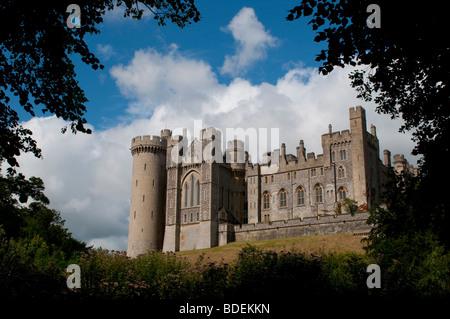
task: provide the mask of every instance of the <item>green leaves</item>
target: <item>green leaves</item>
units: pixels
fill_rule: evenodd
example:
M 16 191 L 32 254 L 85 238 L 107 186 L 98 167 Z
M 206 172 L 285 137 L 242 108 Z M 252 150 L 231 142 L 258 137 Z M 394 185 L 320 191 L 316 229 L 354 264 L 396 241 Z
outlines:
M 40 151 L 32 137 L 32 132 L 20 126 L 17 106 L 34 117 L 39 110 L 45 114 L 51 113 L 69 122 L 73 133 L 80 132 L 90 134 L 91 130 L 84 126 L 87 122 L 85 118 L 87 98 L 78 83 L 71 55 L 76 54 L 80 56 L 82 61 L 96 70 L 105 68 L 91 51 L 84 40 L 84 35 L 99 33 L 98 24 L 103 21 L 102 16 L 109 10 L 125 5 L 125 17 L 141 18 L 145 7 L 151 11 L 160 25 L 164 25 L 167 19 L 181 27 L 200 20 L 200 14 L 192 0 L 81 0 L 76 3 L 82 8 L 82 27 L 78 29 L 69 29 L 66 24 L 66 4 L 52 1 L 42 1 L 25 5 L 21 2 L 12 0 L 4 0 L 0 6 L 0 21 L 9 21 L 3 26 L 0 37 L 0 162 L 6 160 L 11 167 L 9 171 L 12 175 L 18 165 L 16 158 L 21 152 L 32 152 L 35 156 L 40 157 Z M 17 105 L 10 102 L 18 100 Z M 61 132 L 65 132 L 67 128 L 63 128 Z
M 49 199 L 45 196 L 43 192 L 45 188 L 43 182 L 41 178 L 32 176 L 27 180 L 23 174 L 20 173 L 14 176 L 4 177 L 0 175 L 0 203 L 11 205 L 18 204 L 14 197 L 16 195 L 19 199 L 20 203 L 26 203 L 29 197 L 36 201 L 40 202 L 44 204 L 49 204 Z

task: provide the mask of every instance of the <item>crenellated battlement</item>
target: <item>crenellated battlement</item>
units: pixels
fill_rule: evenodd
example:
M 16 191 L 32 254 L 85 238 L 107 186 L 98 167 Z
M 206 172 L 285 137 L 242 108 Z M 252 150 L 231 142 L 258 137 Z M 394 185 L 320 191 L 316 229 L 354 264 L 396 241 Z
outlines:
M 350 107 L 349 110 L 350 120 L 352 120 L 358 118 L 364 118 L 366 117 L 365 110 L 362 106 L 356 106 L 354 107 Z
M 350 143 L 351 141 L 351 135 L 349 130 L 347 128 L 347 130 L 332 132 L 333 133 L 324 134 L 321 136 L 323 145 L 328 144 L 332 146 L 340 145 Z
M 399 153 L 392 157 L 388 150 L 383 151 L 385 167 L 379 157 L 379 143 L 374 124 L 367 130 L 365 109 L 359 106 L 349 108 L 350 129 L 335 131 L 330 123 L 325 134 L 321 135 L 321 150 L 316 153 L 306 150 L 304 141 L 300 140 L 293 153 L 289 154 L 285 143 L 281 143 L 279 133 L 275 131 L 267 135 L 267 130 L 227 128 L 226 135 L 214 127 L 202 128 L 201 121 L 194 121 L 194 130 L 200 134 L 191 134 L 187 128 L 176 130 L 173 136 L 171 129 L 164 128 L 159 135 L 135 136 L 131 142 L 131 152 L 133 156 L 129 225 L 128 256 L 134 257 L 151 249 L 161 249 L 165 251 L 179 251 L 212 247 L 225 244 L 233 240 L 253 240 L 288 237 L 320 233 L 367 232 L 367 212 L 359 212 L 355 217 L 341 209 L 341 203 L 346 197 L 357 201 L 359 210 L 366 210 L 377 204 L 383 204 L 382 197 L 385 172 L 392 170 L 417 174 L 417 170 Z M 260 144 L 261 138 L 266 138 L 271 147 L 280 147 L 260 155 L 252 153 L 267 151 Z M 246 148 L 257 158 L 253 164 Z
M 138 136 L 132 139 L 131 146 L 131 152 L 133 156 L 137 153 L 148 152 L 165 152 L 167 143 L 165 138 L 161 138 L 161 137 L 156 135 L 152 136 L 148 135 Z

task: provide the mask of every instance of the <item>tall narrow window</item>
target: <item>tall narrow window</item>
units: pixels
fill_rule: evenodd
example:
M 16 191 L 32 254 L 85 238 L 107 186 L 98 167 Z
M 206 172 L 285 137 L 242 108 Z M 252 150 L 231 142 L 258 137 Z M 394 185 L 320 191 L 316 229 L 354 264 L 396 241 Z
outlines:
M 196 215 L 196 221 L 199 221 L 199 212 L 197 212 Z
M 340 159 L 342 160 L 346 160 L 346 150 L 341 150 L 340 153 Z
M 191 176 L 191 191 L 190 202 L 190 206 L 193 206 L 194 204 L 194 188 L 195 190 L 194 185 L 194 176 Z
M 144 172 L 146 169 L 146 163 L 144 163 Z
M 312 177 L 316 176 L 316 169 L 314 168 L 312 169 L 311 170 L 311 175 Z
M 287 173 L 287 180 L 290 181 L 290 173 Z
M 280 207 L 287 207 L 287 194 L 286 190 L 282 189 L 280 192 L 279 196 L 280 198 Z
M 335 162 L 335 151 L 332 151 L 331 155 L 332 157 L 332 162 Z
M 345 176 L 345 171 L 343 167 L 341 165 L 338 169 L 338 178 L 344 178 Z
M 323 187 L 321 185 L 317 185 L 315 188 L 315 191 L 316 203 L 322 203 L 323 201 Z
M 304 205 L 305 203 L 305 192 L 303 187 L 299 187 L 297 190 L 297 205 Z
M 198 180 L 197 183 L 197 205 L 200 205 L 200 184 Z
M 185 184 L 185 191 L 184 206 L 187 207 L 188 205 L 188 192 L 189 188 L 187 184 Z
M 270 209 L 270 194 L 266 192 L 263 195 L 263 209 Z

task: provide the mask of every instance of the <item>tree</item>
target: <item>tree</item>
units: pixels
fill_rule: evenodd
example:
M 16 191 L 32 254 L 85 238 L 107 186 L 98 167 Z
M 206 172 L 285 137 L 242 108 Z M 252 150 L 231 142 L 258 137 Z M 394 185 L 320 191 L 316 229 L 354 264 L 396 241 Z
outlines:
M 324 0 L 303 0 L 299 5 L 290 10 L 286 19 L 290 21 L 301 18 L 309 17 L 309 23 L 317 33 L 315 42 L 327 41 L 328 47 L 317 55 L 316 61 L 324 62 L 318 71 L 325 75 L 335 68 L 350 65 L 357 67 L 349 76 L 352 84 L 361 99 L 375 102 L 379 113 L 389 114 L 392 118 L 401 117 L 405 124 L 398 129 L 402 132 L 410 130 L 416 143 L 413 154 L 422 156 L 420 163 L 420 180 L 406 187 L 401 195 L 414 194 L 418 196 L 415 202 L 421 202 L 421 211 L 414 210 L 416 214 L 408 216 L 414 219 L 412 223 L 417 224 L 423 214 L 429 215 L 426 226 L 432 230 L 446 246 L 450 248 L 450 198 L 444 185 L 450 181 L 450 170 L 446 169 L 450 158 L 450 106 L 449 82 L 450 42 L 439 32 L 446 29 L 446 11 L 435 0 L 419 6 L 407 1 L 395 1 L 381 0 L 376 2 L 380 8 L 376 14 L 368 8 L 372 1 L 360 0 L 345 0 L 331 2 Z M 378 15 L 379 28 L 371 28 L 368 19 Z M 399 212 L 398 203 L 390 202 L 391 213 Z
M 165 25 L 167 19 L 181 27 L 200 20 L 200 15 L 192 0 L 82 0 L 76 1 L 82 12 L 82 27 L 71 29 L 65 24 L 69 14 L 65 12 L 70 1 L 45 0 L 36 2 L 11 0 L 5 0 L 0 3 L 0 19 L 2 26 L 0 33 L 0 163 L 6 160 L 10 166 L 8 173 L 13 174 L 18 164 L 16 158 L 21 152 L 31 152 L 37 157 L 41 157 L 41 151 L 32 137 L 32 132 L 20 125 L 19 107 L 34 117 L 38 108 L 45 114 L 49 113 L 70 122 L 72 132 L 92 133 L 90 129 L 85 127 L 86 121 L 85 116 L 87 99 L 83 90 L 79 87 L 71 57 L 74 53 L 80 55 L 83 62 L 95 69 L 103 67 L 84 41 L 85 35 L 99 33 L 98 25 L 104 21 L 102 17 L 106 12 L 121 6 L 125 7 L 124 17 L 141 18 L 145 7 L 152 12 L 159 25 Z M 66 126 L 61 131 L 66 132 Z
M 23 211 L 23 207 L 19 203 L 25 204 L 30 197 L 37 202 L 45 205 L 49 204 L 49 200 L 44 194 L 44 182 L 39 178 L 34 176 L 27 180 L 24 175 L 19 173 L 19 175 L 4 177 L 0 174 L 0 224 L 10 237 L 18 237 L 25 223 Z
M 47 207 L 41 203 L 37 202 L 33 202 L 27 208 L 23 208 L 24 224 L 23 228 L 21 230 L 21 236 L 25 238 L 33 238 L 38 235 L 49 247 L 50 253 L 63 252 L 66 258 L 68 259 L 78 252 L 86 252 L 87 250 L 86 243 L 80 241 L 72 237 L 72 235 L 64 226 L 65 222 L 61 217 L 59 212 L 53 209 Z
M 19 175 L 4 177 L 0 174 L 0 226 L 8 238 L 32 238 L 37 235 L 49 245 L 50 249 L 63 251 L 66 255 L 70 256 L 75 252 L 86 250 L 86 245 L 73 238 L 66 228 L 63 227 L 65 222 L 61 217 L 59 212 L 47 207 L 50 202 L 48 198 L 43 193 L 45 189 L 42 179 L 33 176 L 27 179 L 21 174 L 17 174 Z M 26 205 L 30 198 L 33 201 Z

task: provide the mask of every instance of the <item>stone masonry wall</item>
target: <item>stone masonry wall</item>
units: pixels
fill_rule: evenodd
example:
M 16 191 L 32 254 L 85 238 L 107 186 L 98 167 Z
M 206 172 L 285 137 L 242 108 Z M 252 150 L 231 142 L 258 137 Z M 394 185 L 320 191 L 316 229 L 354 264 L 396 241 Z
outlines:
M 276 221 L 269 223 L 247 224 L 236 226 L 234 230 L 235 234 L 235 240 L 239 242 L 246 241 L 273 239 L 317 235 L 345 233 L 356 233 L 367 232 L 372 228 L 366 222 L 369 216 L 368 212 L 355 213 L 355 217 L 348 214 L 323 216 L 319 219 L 316 217 L 304 218 L 303 221 L 300 219 L 293 219 L 280 221 Z

